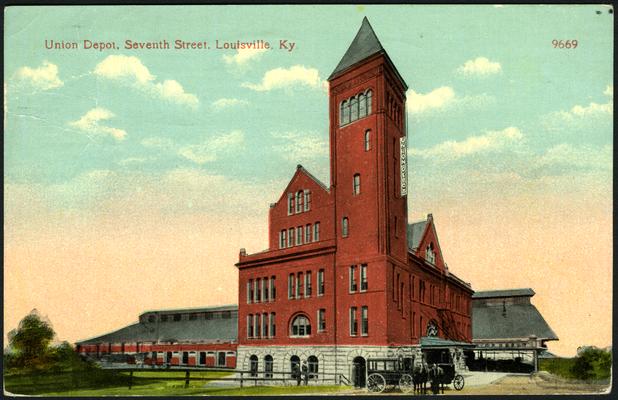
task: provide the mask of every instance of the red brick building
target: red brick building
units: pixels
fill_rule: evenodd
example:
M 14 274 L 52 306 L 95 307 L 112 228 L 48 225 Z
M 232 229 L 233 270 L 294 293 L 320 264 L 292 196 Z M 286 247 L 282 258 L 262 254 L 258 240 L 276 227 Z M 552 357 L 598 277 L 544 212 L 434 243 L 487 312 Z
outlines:
M 269 211 L 269 249 L 255 254 L 248 254 L 242 249 L 239 257 L 238 367 L 242 369 L 289 371 L 295 363 L 307 360 L 312 370 L 340 373 L 350 376 L 353 363 L 364 368 L 365 358 L 417 352 L 421 336 L 434 336 L 459 341 L 471 342 L 471 286 L 450 272 L 442 256 L 432 214 L 424 221 L 408 225 L 407 198 L 406 128 L 405 94 L 408 87 L 379 41 L 368 21 L 364 19 L 361 27 L 349 48 L 329 78 L 330 152 L 330 183 L 327 187 L 299 165 L 291 180 Z
M 140 315 L 138 322 L 106 334 L 76 342 L 77 353 L 99 359 L 119 360 L 125 362 L 136 358 L 149 365 L 194 366 L 230 368 L 236 368 L 237 326 L 238 317 L 236 305 L 214 307 L 147 311 Z

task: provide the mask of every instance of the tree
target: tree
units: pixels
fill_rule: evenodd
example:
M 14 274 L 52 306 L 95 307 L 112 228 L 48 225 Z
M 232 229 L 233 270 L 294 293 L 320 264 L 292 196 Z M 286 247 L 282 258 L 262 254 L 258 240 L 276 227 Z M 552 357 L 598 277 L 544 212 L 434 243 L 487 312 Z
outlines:
M 19 327 L 15 330 L 11 331 L 8 336 L 10 345 L 15 353 L 11 358 L 16 367 L 24 367 L 29 368 L 38 367 L 44 365 L 47 359 L 50 344 L 55 335 L 50 322 L 43 319 L 35 308 L 19 322 Z

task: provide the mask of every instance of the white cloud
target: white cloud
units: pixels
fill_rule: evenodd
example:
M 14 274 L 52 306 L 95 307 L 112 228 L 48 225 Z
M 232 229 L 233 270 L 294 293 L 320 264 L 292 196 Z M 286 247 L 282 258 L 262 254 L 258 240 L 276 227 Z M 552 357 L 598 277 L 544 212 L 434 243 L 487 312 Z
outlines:
M 115 140 L 123 140 L 128 133 L 124 130 L 103 125 L 100 124 L 100 121 L 104 121 L 114 117 L 115 115 L 110 111 L 104 108 L 98 107 L 90 110 L 78 120 L 69 122 L 69 125 L 87 133 L 112 136 Z
M 609 85 L 605 88 L 607 89 L 603 92 L 604 94 L 613 98 L 613 85 Z
M 244 144 L 244 133 L 239 130 L 235 130 L 228 133 L 211 138 L 199 144 L 183 146 L 178 149 L 178 154 L 183 157 L 200 165 L 208 162 L 215 161 L 220 153 L 236 148 Z
M 232 64 L 238 66 L 244 66 L 250 61 L 259 59 L 268 49 L 238 49 L 236 53 L 232 56 L 228 55 L 223 55 L 224 61 L 228 64 Z
M 283 143 L 273 145 L 273 148 L 280 153 L 282 157 L 290 161 L 299 162 L 303 160 L 312 159 L 322 157 L 328 157 L 328 143 L 324 138 L 320 137 L 318 133 L 314 132 L 307 132 L 290 131 L 284 132 L 271 133 L 271 136 Z
M 567 143 L 562 143 L 548 149 L 538 160 L 537 164 L 542 167 L 547 166 L 555 166 L 569 168 L 575 167 L 589 169 L 597 169 L 612 170 L 612 160 L 613 151 L 611 145 L 606 145 L 602 147 L 582 146 L 576 147 Z
M 492 61 L 485 57 L 477 57 L 476 59 L 467 61 L 461 66 L 457 68 L 457 72 L 464 75 L 470 75 L 485 76 L 501 72 L 501 63 Z
M 590 102 L 587 106 L 577 105 L 573 106 L 569 111 L 560 111 L 549 115 L 550 120 L 557 118 L 566 122 L 575 122 L 579 120 L 587 120 L 592 117 L 596 117 L 609 116 L 613 115 L 613 85 L 608 85 L 603 93 L 605 95 L 609 97 L 607 103 L 602 103 Z
M 455 92 L 451 87 L 443 86 L 432 91 L 426 94 L 417 93 L 411 89 L 408 90 L 406 104 L 408 111 L 414 114 L 419 114 L 429 110 L 445 107 L 455 99 Z
M 442 161 L 454 160 L 477 153 L 495 152 L 522 141 L 523 135 L 519 129 L 515 127 L 509 127 L 500 131 L 489 131 L 483 135 L 473 136 L 461 141 L 446 141 L 427 149 L 410 149 L 410 155 L 417 156 L 423 158 L 435 158 Z
M 58 77 L 58 67 L 54 64 L 44 60 L 43 65 L 37 68 L 32 68 L 25 66 L 18 69 L 16 73 L 16 77 L 20 82 L 28 84 L 34 88 L 40 90 L 47 90 L 57 88 L 63 86 L 64 82 Z
M 151 96 L 158 97 L 174 103 L 188 105 L 195 108 L 199 102 L 197 97 L 193 94 L 187 93 L 179 82 L 172 80 L 165 80 L 162 82 L 155 82 L 156 77 L 150 73 L 147 67 L 143 65 L 140 59 L 134 56 L 114 55 L 110 55 L 101 62 L 95 67 L 94 74 L 100 77 L 109 79 L 122 81 L 131 85 Z
M 230 107 L 248 105 L 248 101 L 240 99 L 232 98 L 222 98 L 213 102 L 212 105 L 214 109 L 219 110 Z
M 475 109 L 484 107 L 496 101 L 492 95 L 483 94 L 464 96 L 460 96 L 456 94 L 453 88 L 448 86 L 443 86 L 424 94 L 415 92 L 413 89 L 409 89 L 406 94 L 406 107 L 411 116 L 417 118 L 422 114 L 427 114 L 449 110 Z
M 300 65 L 296 65 L 289 68 L 278 68 L 267 71 L 262 78 L 262 82 L 258 84 L 248 83 L 243 83 L 242 86 L 256 91 L 269 91 L 275 89 L 286 89 L 298 86 L 303 86 L 318 89 L 324 88 L 325 82 L 320 78 L 318 70 L 314 68 L 308 68 Z

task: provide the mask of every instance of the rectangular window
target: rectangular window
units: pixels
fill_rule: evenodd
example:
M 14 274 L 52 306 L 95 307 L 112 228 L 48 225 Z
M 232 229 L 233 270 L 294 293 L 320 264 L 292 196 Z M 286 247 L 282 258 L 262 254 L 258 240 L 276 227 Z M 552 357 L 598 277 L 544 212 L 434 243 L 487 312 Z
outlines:
M 252 301 L 253 295 L 253 280 L 251 279 L 250 278 L 247 282 L 247 302 L 249 305 Z
M 348 237 L 349 231 L 349 221 L 347 217 L 344 217 L 342 220 L 342 237 Z
M 260 316 L 261 315 L 257 314 L 255 315 L 254 316 L 254 337 L 257 338 L 259 337 L 260 333 L 259 324 Z
M 413 312 L 412 319 L 412 335 L 413 337 L 417 337 L 416 332 L 416 314 L 417 313 Z
M 272 313 L 270 313 L 270 337 L 275 337 L 276 335 L 275 315 L 275 313 L 274 312 Z
M 361 284 L 360 291 L 367 291 L 368 287 L 367 276 L 367 264 L 361 264 L 360 274 L 360 278 Z
M 294 273 L 291 273 L 288 278 L 288 297 L 289 299 L 293 299 L 295 296 L 295 277 Z
M 294 196 L 292 193 L 288 193 L 288 215 L 292 215 L 294 212 L 295 205 L 294 202 Z
M 297 245 L 302 245 L 303 243 L 303 228 L 304 227 L 301 226 L 297 227 L 296 244 Z
M 318 331 L 321 332 L 325 331 L 326 329 L 325 313 L 325 309 L 319 309 L 318 312 Z
M 357 321 L 356 316 L 357 308 L 355 307 L 351 307 L 350 310 L 350 335 L 352 336 L 356 336 L 357 334 Z
M 290 228 L 288 231 L 288 239 L 289 247 L 295 246 L 294 245 L 294 236 L 295 230 L 294 228 Z
M 307 224 L 305 228 L 305 243 L 311 243 L 311 225 L 309 224 Z
M 268 315 L 267 313 L 263 313 L 262 316 L 262 336 L 263 338 L 267 338 L 268 336 Z
M 304 211 L 309 211 L 311 206 L 311 193 L 309 190 L 305 190 L 304 193 L 305 198 L 304 205 Z
M 270 285 L 271 299 L 273 302 L 276 298 L 275 280 L 275 276 L 272 276 L 270 279 Z
M 263 297 L 263 301 L 266 302 L 269 300 L 269 282 L 267 277 L 262 279 L 262 285 Z
M 247 337 L 249 338 L 253 338 L 253 315 L 249 314 L 247 317 Z
M 320 222 L 316 222 L 314 225 L 313 230 L 314 230 L 313 235 L 313 241 L 317 241 L 316 242 L 320 240 Z
M 303 274 L 302 272 L 298 272 L 297 276 L 296 285 L 296 296 L 297 298 L 301 298 L 303 293 Z
M 360 174 L 355 174 L 353 178 L 353 194 L 356 195 L 360 194 Z
M 357 284 L 355 275 L 356 273 L 356 267 L 357 266 L 353 265 L 349 267 L 349 291 L 354 293 L 357 289 Z
M 318 272 L 317 284 L 318 286 L 318 296 L 324 295 L 324 270 L 322 269 L 321 268 Z
M 414 299 L 415 291 L 415 278 L 413 275 L 411 278 L 410 299 Z
M 259 278 L 258 277 L 255 281 L 255 302 L 260 302 L 261 300 L 261 279 Z
M 366 336 L 368 335 L 368 307 L 366 306 L 362 306 L 361 309 L 361 335 Z
M 299 213 L 303 211 L 303 202 L 304 198 L 302 190 L 296 193 L 296 213 Z
M 312 294 L 312 281 L 311 283 L 312 277 L 312 272 L 310 271 L 306 271 L 305 278 L 305 297 L 310 297 Z
M 286 248 L 287 246 L 287 229 L 286 231 L 285 229 L 280 232 L 280 248 Z

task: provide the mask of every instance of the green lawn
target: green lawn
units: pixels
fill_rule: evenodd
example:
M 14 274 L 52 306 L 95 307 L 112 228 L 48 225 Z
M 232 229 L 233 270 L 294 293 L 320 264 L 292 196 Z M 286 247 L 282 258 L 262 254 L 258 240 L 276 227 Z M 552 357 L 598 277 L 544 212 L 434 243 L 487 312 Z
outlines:
M 5 375 L 5 390 L 17 394 L 59 396 L 63 397 L 72 396 L 108 396 L 131 395 L 154 396 L 207 395 L 265 395 L 319 393 L 325 393 L 350 389 L 345 386 L 253 386 L 249 384 L 243 388 L 231 387 L 209 386 L 207 380 L 191 381 L 188 387 L 184 387 L 185 371 L 136 371 L 133 376 L 132 389 L 128 389 L 129 373 L 117 371 L 95 369 L 72 374 L 67 372 L 31 375 Z M 210 377 L 214 378 L 233 377 L 233 373 L 223 371 L 219 372 L 191 371 L 191 376 L 198 377 Z M 160 380 L 156 378 L 170 378 L 172 377 L 181 378 L 177 380 Z

